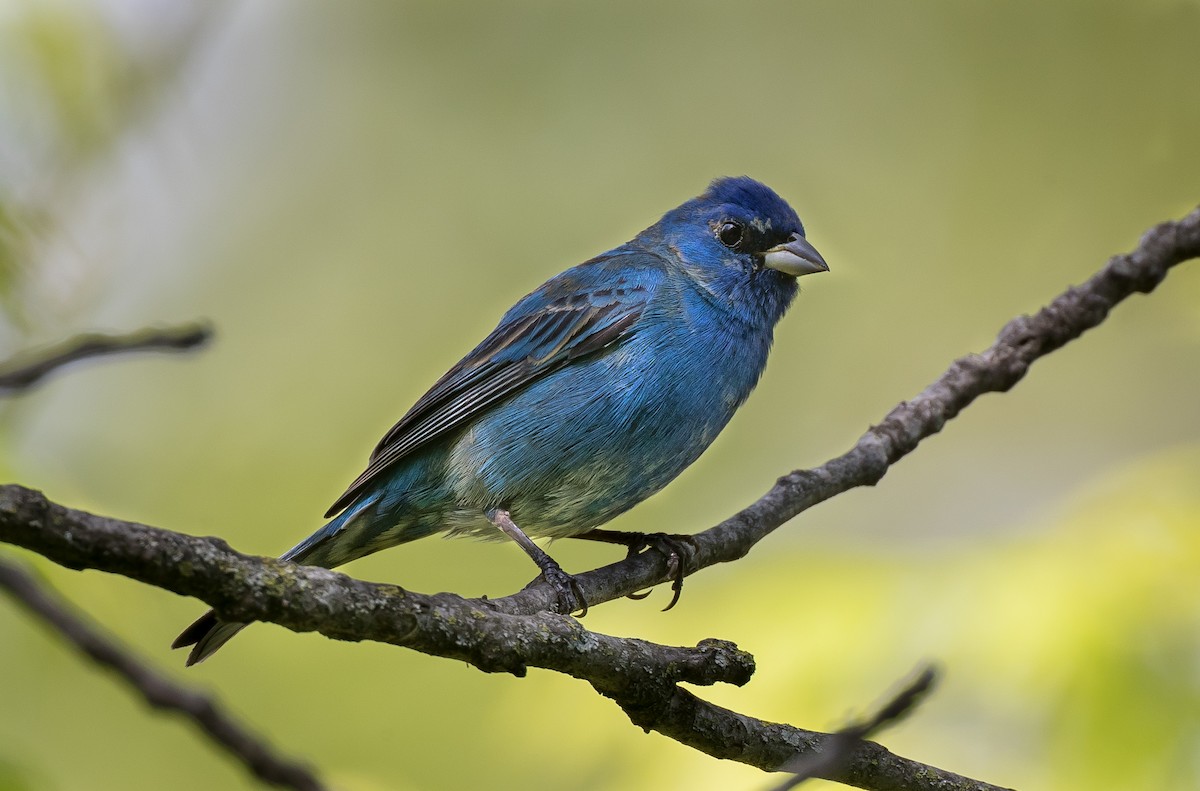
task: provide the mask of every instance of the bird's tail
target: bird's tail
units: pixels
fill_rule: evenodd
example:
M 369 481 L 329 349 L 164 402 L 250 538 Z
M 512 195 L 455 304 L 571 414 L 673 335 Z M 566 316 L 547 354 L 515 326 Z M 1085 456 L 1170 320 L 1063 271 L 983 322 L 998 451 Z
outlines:
M 376 497 L 368 497 L 349 508 L 282 556 L 283 560 L 329 568 L 342 564 L 372 551 L 364 542 L 346 541 L 346 531 L 354 527 L 350 524 L 375 502 Z M 171 647 L 175 649 L 193 646 L 185 665 L 191 666 L 208 658 L 245 627 L 246 623 L 219 620 L 214 610 L 210 610 L 189 626 L 176 638 Z
M 171 648 L 176 649 L 189 646 L 193 647 L 186 661 L 187 667 L 196 664 L 210 656 L 248 624 L 237 622 L 224 622 L 218 619 L 214 610 L 209 610 L 181 633 L 172 644 Z

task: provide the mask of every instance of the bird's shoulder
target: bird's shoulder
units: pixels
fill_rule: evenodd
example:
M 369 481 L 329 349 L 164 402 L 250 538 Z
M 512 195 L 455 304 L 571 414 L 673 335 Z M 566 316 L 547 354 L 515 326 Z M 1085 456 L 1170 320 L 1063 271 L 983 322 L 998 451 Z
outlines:
M 651 298 L 668 273 L 669 264 L 663 257 L 649 251 L 633 247 L 623 246 L 600 255 L 564 271 L 548 280 L 516 303 L 501 319 L 498 330 L 513 322 L 543 311 L 560 312 L 566 310 L 579 310 L 591 306 L 623 301 L 634 303 Z

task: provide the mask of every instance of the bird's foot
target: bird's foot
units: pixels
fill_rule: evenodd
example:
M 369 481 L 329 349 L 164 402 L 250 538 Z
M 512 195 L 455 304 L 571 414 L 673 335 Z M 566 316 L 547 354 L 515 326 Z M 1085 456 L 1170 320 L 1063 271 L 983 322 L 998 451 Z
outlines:
M 684 534 L 650 533 L 629 532 L 595 529 L 574 537 L 579 538 L 623 545 L 627 547 L 627 558 L 632 557 L 647 549 L 654 549 L 666 558 L 668 575 L 671 579 L 672 598 L 663 611 L 667 611 L 673 608 L 679 600 L 690 559 L 697 553 L 699 548 L 693 536 Z M 628 598 L 639 600 L 646 598 L 651 591 L 628 594 Z
M 664 612 L 673 608 L 679 601 L 689 561 L 698 552 L 699 548 L 693 536 L 684 534 L 651 533 L 641 535 L 642 543 L 640 547 L 631 546 L 629 555 L 637 554 L 644 548 L 654 549 L 666 558 L 668 573 L 672 580 L 671 584 L 672 596 L 670 602 L 663 608 Z M 641 599 L 649 595 L 649 591 L 639 595 Z
M 575 577 L 567 573 L 556 563 L 552 561 L 542 567 L 542 577 L 555 592 L 557 597 L 557 611 L 561 614 L 570 615 L 579 610 L 578 618 L 586 616 L 588 609 L 588 603 Z
M 584 617 L 588 611 L 588 603 L 576 579 L 562 570 L 558 563 L 539 547 L 514 523 L 508 510 L 498 508 L 487 512 L 485 516 L 490 522 L 520 545 L 542 572 L 541 576 L 554 590 L 557 596 L 557 613 L 569 615 L 580 609 L 579 618 Z

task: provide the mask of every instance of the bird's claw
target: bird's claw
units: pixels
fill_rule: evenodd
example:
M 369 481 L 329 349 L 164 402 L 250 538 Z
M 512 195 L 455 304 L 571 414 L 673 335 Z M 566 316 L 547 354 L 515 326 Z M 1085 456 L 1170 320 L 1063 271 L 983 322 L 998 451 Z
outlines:
M 586 616 L 588 609 L 588 603 L 575 577 L 565 572 L 559 567 L 548 567 L 542 570 L 542 577 L 555 592 L 557 597 L 557 611 L 561 614 L 570 615 L 579 610 L 578 619 Z
M 693 536 L 684 534 L 642 533 L 597 529 L 593 529 L 573 537 L 581 539 L 622 545 L 627 548 L 627 560 L 650 548 L 654 549 L 666 558 L 668 576 L 672 581 L 672 598 L 663 611 L 672 609 L 680 598 L 684 578 L 691 559 L 700 549 Z M 627 598 L 638 600 L 644 599 L 649 595 L 649 591 L 627 594 Z
M 648 545 L 666 556 L 668 573 L 672 580 L 672 597 L 667 606 L 663 608 L 663 612 L 670 610 L 676 605 L 680 598 L 689 558 L 698 552 L 698 547 L 692 535 L 664 534 L 652 534 L 646 537 Z
M 632 557 L 649 548 L 657 551 L 666 558 L 668 576 L 672 579 L 672 598 L 663 611 L 671 610 L 679 601 L 687 568 L 687 560 L 699 550 L 693 536 L 684 534 L 650 533 L 652 534 L 630 533 L 629 538 L 627 558 Z M 650 591 L 628 594 L 627 598 L 638 600 L 646 598 Z

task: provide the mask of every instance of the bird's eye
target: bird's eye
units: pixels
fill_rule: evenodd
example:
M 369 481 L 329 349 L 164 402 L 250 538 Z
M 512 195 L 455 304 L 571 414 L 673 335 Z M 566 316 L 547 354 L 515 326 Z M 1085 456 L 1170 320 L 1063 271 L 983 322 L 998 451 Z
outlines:
M 735 249 L 742 242 L 744 235 L 744 226 L 736 222 L 728 221 L 721 224 L 717 230 L 717 236 L 720 242 L 728 248 Z

